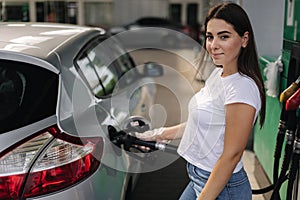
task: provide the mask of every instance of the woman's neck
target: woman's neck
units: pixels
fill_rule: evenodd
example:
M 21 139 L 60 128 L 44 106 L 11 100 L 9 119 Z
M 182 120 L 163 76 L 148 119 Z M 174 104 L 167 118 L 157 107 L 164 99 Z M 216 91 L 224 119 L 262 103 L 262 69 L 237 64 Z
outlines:
M 230 66 L 232 67 L 223 67 L 225 66 L 222 67 L 223 69 L 221 76 L 222 77 L 224 77 L 229 76 L 238 72 L 238 67 L 236 66 L 237 67 Z

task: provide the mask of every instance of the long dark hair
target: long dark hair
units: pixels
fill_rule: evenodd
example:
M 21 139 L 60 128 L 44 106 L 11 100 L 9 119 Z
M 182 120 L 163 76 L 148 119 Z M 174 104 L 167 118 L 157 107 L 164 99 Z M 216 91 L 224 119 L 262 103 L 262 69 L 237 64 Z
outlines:
M 208 22 L 212 19 L 221 19 L 232 25 L 235 31 L 242 37 L 246 31 L 249 33 L 249 38 L 247 46 L 244 48 L 242 48 L 238 59 L 238 69 L 239 73 L 246 75 L 252 78 L 255 82 L 258 87 L 260 94 L 261 101 L 260 120 L 260 126 L 262 127 L 264 123 L 265 119 L 266 102 L 266 98 L 264 84 L 259 66 L 258 59 L 253 30 L 250 21 L 246 12 L 238 5 L 234 3 L 230 2 L 224 2 L 216 5 L 212 7 L 209 11 L 204 24 L 204 29 L 206 34 Z M 206 50 L 206 39 L 203 46 Z

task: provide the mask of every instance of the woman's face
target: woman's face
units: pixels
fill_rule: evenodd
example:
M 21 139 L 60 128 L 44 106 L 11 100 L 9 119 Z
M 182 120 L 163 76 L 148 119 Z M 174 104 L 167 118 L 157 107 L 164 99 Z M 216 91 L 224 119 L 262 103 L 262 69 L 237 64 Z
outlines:
M 212 19 L 207 23 L 206 42 L 206 48 L 208 52 L 212 58 L 214 63 L 217 65 L 221 65 L 225 68 L 231 68 L 231 70 L 237 71 L 238 68 L 237 63 L 240 52 L 242 47 L 246 47 L 248 40 L 248 32 L 245 32 L 243 37 L 239 36 L 237 32 L 234 29 L 232 25 L 221 19 Z

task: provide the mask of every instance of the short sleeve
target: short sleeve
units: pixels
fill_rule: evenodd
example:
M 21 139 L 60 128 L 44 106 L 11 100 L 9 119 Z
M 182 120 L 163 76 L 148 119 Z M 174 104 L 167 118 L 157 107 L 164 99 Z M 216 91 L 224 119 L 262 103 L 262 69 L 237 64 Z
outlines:
M 241 76 L 238 77 L 230 80 L 226 80 L 224 85 L 225 89 L 225 99 L 224 103 L 225 105 L 235 103 L 244 103 L 253 106 L 257 111 L 260 110 L 261 104 L 259 91 L 257 86 L 253 80 L 247 77 L 239 75 Z

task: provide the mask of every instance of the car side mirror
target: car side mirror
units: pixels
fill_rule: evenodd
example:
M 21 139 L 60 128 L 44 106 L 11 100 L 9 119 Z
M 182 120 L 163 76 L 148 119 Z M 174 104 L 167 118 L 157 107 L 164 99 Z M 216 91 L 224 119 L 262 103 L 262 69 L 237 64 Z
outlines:
M 159 64 L 154 62 L 148 62 L 144 64 L 143 73 L 145 76 L 152 77 L 158 77 L 163 75 L 163 69 L 162 65 Z

